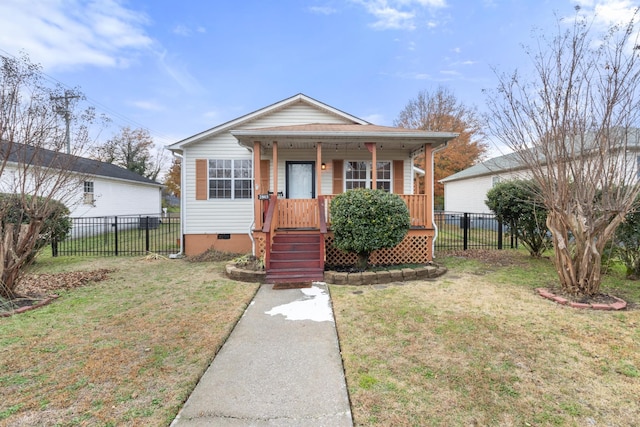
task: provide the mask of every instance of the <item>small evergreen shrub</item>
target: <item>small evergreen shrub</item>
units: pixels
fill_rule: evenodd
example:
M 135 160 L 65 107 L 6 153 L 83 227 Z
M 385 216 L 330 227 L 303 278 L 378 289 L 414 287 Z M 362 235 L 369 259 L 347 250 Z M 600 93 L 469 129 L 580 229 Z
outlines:
M 338 195 L 332 200 L 330 208 L 331 218 L 331 225 L 335 238 L 335 247 L 358 255 L 357 269 L 366 270 L 370 254 L 375 250 L 395 247 L 403 240 L 410 227 L 410 216 L 408 208 L 400 196 L 380 190 L 364 189 L 354 189 Z
M 517 180 L 512 180 L 498 183 L 487 192 L 486 204 L 495 214 L 497 219 L 510 227 L 512 231 L 516 233 L 519 239 L 533 257 L 540 257 L 544 251 L 552 245 L 546 224 L 547 209 L 537 198 L 537 189 L 533 181 Z

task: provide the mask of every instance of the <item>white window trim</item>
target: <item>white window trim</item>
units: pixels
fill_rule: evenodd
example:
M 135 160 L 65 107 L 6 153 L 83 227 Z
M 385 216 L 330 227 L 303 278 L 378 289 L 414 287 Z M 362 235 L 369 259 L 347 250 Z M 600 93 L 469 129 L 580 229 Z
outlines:
M 207 160 L 207 194 L 208 200 L 216 200 L 220 201 L 225 200 L 251 200 L 253 197 L 253 163 L 252 159 L 225 159 L 213 158 Z M 229 160 L 231 163 L 231 178 L 212 178 L 210 175 L 210 161 L 224 161 Z M 215 180 L 223 180 L 231 182 L 230 197 L 211 197 L 211 181 Z M 244 181 L 246 180 L 250 181 L 250 185 L 249 189 L 250 193 L 248 197 L 235 197 L 236 189 L 236 181 Z M 245 177 L 237 178 L 234 176 L 236 168 L 236 162 L 244 162 L 246 161 L 250 163 L 248 169 L 250 173 L 250 177 L 246 178 Z
M 347 191 L 347 182 L 359 182 L 363 180 L 347 179 L 347 170 L 350 162 L 362 163 L 366 163 L 366 177 L 365 188 L 372 188 L 372 160 L 344 160 L 343 181 L 343 191 Z M 389 182 L 389 192 L 393 194 L 393 161 L 389 160 L 377 160 L 377 163 L 389 163 L 389 171 L 390 171 L 388 179 L 376 179 L 376 182 Z

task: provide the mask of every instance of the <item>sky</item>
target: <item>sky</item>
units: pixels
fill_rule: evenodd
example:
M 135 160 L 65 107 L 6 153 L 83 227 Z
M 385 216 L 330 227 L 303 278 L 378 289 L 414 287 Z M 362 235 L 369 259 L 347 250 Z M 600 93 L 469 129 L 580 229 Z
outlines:
M 522 47 L 533 43 L 532 33 L 536 29 L 552 33 L 558 30 L 557 18 L 574 17 L 576 5 L 583 14 L 595 16 L 596 24 L 630 19 L 638 0 L 210 0 L 0 0 L 0 55 L 19 56 L 25 52 L 32 62 L 40 64 L 48 79 L 72 88 L 79 87 L 91 105 L 111 119 L 111 125 L 99 135 L 106 140 L 125 126 L 148 129 L 157 144 L 167 145 L 300 93 L 379 125 L 392 126 L 402 109 L 422 90 L 435 91 L 440 85 L 452 91 L 463 104 L 485 111 L 483 90 L 497 87 L 496 73 L 527 69 L 530 63 Z

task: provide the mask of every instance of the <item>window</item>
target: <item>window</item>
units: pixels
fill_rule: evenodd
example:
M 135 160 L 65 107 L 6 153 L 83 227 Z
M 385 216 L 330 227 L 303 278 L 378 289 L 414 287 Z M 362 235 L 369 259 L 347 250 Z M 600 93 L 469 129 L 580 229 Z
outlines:
M 209 168 L 208 174 L 209 180 L 209 198 L 234 199 L 250 199 L 252 196 L 252 160 L 227 160 L 209 160 L 208 164 Z
M 345 186 L 346 190 L 357 188 L 371 188 L 371 177 L 372 171 L 371 162 L 359 161 L 346 161 Z M 380 161 L 376 163 L 376 188 L 391 192 L 391 179 L 392 175 L 391 170 L 391 161 Z
M 85 181 L 83 185 L 84 194 L 83 203 L 86 204 L 93 204 L 95 200 L 94 199 L 94 182 L 90 181 Z

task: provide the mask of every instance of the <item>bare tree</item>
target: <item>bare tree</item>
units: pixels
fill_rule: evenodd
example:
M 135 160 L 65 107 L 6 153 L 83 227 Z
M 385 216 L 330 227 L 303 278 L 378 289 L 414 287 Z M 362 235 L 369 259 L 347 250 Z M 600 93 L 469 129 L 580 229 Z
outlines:
M 601 254 L 616 228 L 633 208 L 639 192 L 637 162 L 639 151 L 640 77 L 638 36 L 635 31 L 637 11 L 627 25 L 611 25 L 606 32 L 598 32 L 590 21 L 580 16 L 580 11 L 577 7 L 576 17 L 571 24 L 558 19 L 558 33 L 551 39 L 539 34 L 535 48 L 525 50 L 535 70 L 530 80 L 517 73 L 498 74 L 499 82 L 497 90 L 489 94 L 489 123 L 492 133 L 515 152 L 540 188 L 540 198 L 548 210 L 547 225 L 552 234 L 554 249 L 554 262 L 563 290 L 572 295 L 594 295 L 599 292 L 601 281 Z
M 420 91 L 415 99 L 410 100 L 394 122 L 395 126 L 414 129 L 457 132 L 459 136 L 449 143 L 447 148 L 436 153 L 434 160 L 434 189 L 436 197 L 441 199 L 445 196 L 443 184 L 439 180 L 473 165 L 481 158 L 487 149 L 482 128 L 481 119 L 476 110 L 463 104 L 447 87 L 440 86 L 434 92 Z M 414 160 L 418 167 L 425 168 L 425 163 L 424 155 L 420 155 Z M 418 190 L 424 193 L 424 188 Z M 421 181 L 418 185 L 424 185 Z
M 140 128 L 136 129 L 132 129 L 128 127 L 123 127 L 118 135 L 116 135 L 107 141 L 102 145 L 95 147 L 92 154 L 95 159 L 105 162 L 115 164 L 155 181 L 167 161 L 168 152 L 162 147 L 157 148 L 148 130 Z
M 73 120 L 69 120 L 69 134 L 73 142 L 72 149 L 74 153 L 81 153 L 88 140 L 88 121 L 94 116 L 91 110 L 71 115 L 71 110 L 77 106 L 77 91 L 73 91 L 74 97 L 70 98 L 64 88 L 48 86 L 42 77 L 39 66 L 32 64 L 26 56 L 19 59 L 2 56 L 0 60 L 0 289 L 0 297 L 12 299 L 24 269 L 34 258 L 34 252 L 47 236 L 41 234 L 46 221 L 55 221 L 61 203 L 69 207 L 80 200 L 84 175 L 75 168 L 78 157 L 72 154 L 66 154 L 66 123 L 60 112 L 58 100 L 67 96 L 72 102 L 64 104 Z

